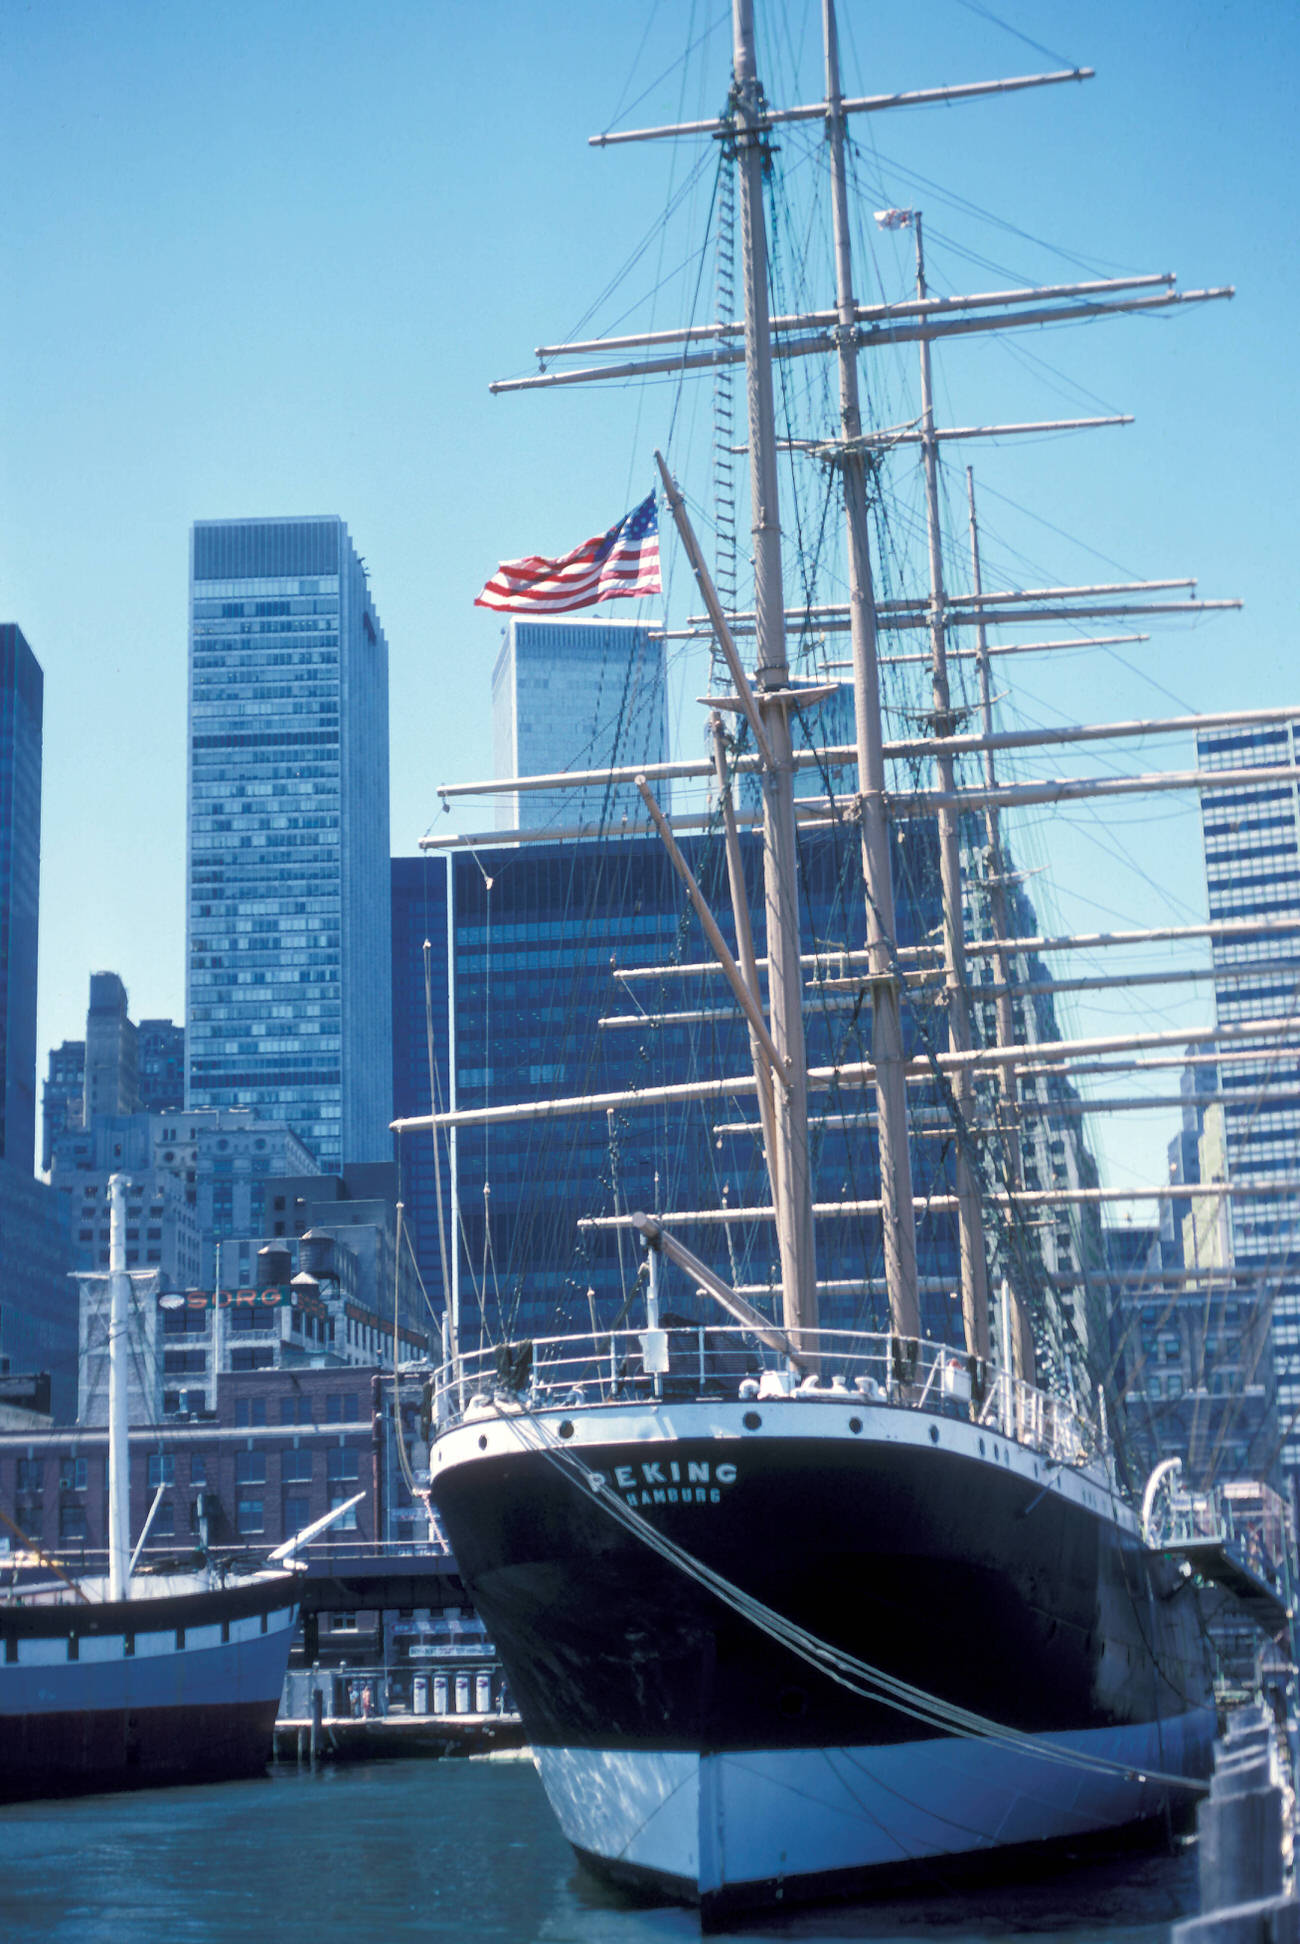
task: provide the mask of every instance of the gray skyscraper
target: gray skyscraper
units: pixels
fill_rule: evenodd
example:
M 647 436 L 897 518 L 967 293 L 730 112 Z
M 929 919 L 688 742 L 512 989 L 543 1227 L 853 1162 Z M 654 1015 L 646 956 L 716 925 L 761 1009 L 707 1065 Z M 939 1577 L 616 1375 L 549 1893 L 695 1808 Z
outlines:
M 1300 933 L 1300 803 L 1295 782 L 1283 774 L 1275 782 L 1209 790 L 1200 801 L 1211 919 L 1284 921 L 1291 932 L 1247 932 L 1214 943 L 1216 1016 L 1219 1023 L 1294 1016 L 1300 991 L 1297 938 Z M 1293 1193 L 1233 1198 L 1231 1220 L 1235 1265 L 1259 1276 L 1250 1302 L 1271 1317 L 1281 1462 L 1293 1477 L 1300 1473 L 1300 1208 Z M 1229 1178 L 1238 1180 L 1292 1182 L 1300 1175 L 1300 1065 L 1293 1045 L 1262 1046 L 1257 1057 L 1223 1062 L 1219 1069 Z M 1300 720 L 1229 731 L 1204 731 L 1197 738 L 1200 767 L 1207 769 L 1290 767 L 1300 764 Z
M 286 1121 L 326 1169 L 390 1156 L 391 1054 L 387 650 L 363 565 L 340 518 L 300 518 L 196 522 L 191 557 L 188 892 L 188 1103 L 193 1106 L 251 1106 L 262 1118 Z
M 43 697 L 43 672 L 19 627 L 0 623 L 0 1159 L 29 1176 L 34 1164 L 37 972 Z
M 510 619 L 493 673 L 494 762 L 497 777 L 543 775 L 561 771 L 663 762 L 668 754 L 665 644 L 639 622 L 563 619 Z M 599 787 L 551 792 L 527 792 L 499 799 L 498 823 L 525 828 L 644 820 L 644 808 L 633 784 Z

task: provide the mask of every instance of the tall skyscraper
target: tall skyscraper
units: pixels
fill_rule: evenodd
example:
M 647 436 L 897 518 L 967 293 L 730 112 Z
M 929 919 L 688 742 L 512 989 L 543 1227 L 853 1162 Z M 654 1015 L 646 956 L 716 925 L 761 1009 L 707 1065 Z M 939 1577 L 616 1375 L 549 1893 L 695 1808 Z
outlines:
M 36 1027 L 43 696 L 43 672 L 19 627 L 0 623 L 0 1372 L 50 1373 L 55 1415 L 70 1416 L 75 1408 L 77 1356 L 76 1298 L 67 1275 L 67 1253 L 51 1189 L 35 1179 Z
M 263 1118 L 285 1120 L 327 1170 L 391 1156 L 391 970 L 389 880 L 387 648 L 361 561 L 340 518 L 298 518 L 196 522 L 191 550 L 188 896 L 188 1105 L 252 1107 Z
M 35 1145 L 36 1000 L 42 755 L 43 673 L 19 626 L 0 623 L 0 1158 L 25 1175 L 33 1171 Z
M 561 771 L 663 762 L 668 753 L 665 645 L 638 622 L 563 619 L 510 619 L 493 673 L 494 770 L 498 777 L 545 775 Z M 526 793 L 499 799 L 498 823 L 526 828 L 644 821 L 644 809 L 634 784 Z
M 1210 918 L 1296 921 L 1291 934 L 1246 932 L 1214 943 L 1216 1017 L 1220 1024 L 1294 1015 L 1300 983 L 1300 808 L 1295 781 L 1281 775 L 1276 782 L 1205 792 L 1201 807 Z M 1294 1476 L 1300 1472 L 1300 1210 L 1294 1196 L 1233 1197 L 1231 1218 L 1234 1257 L 1238 1270 L 1254 1270 L 1258 1279 L 1249 1301 L 1271 1319 L 1276 1381 L 1281 1464 Z M 1226 1061 L 1219 1067 L 1229 1179 L 1294 1181 L 1300 1174 L 1300 1064 L 1295 1047 L 1282 1045 L 1248 1060 Z M 1206 731 L 1198 736 L 1198 761 L 1204 769 L 1292 767 L 1300 763 L 1300 720 L 1231 731 Z

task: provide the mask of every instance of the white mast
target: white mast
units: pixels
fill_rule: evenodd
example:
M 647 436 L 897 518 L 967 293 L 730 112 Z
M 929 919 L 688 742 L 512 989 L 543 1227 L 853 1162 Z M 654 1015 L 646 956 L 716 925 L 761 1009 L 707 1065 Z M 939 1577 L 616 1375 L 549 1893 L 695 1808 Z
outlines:
M 865 464 L 860 447 L 861 422 L 844 149 L 844 125 L 833 0 L 824 0 L 828 137 L 830 148 L 839 327 L 837 337 L 843 448 L 840 456 L 847 528 L 858 772 L 858 806 L 866 896 L 866 940 L 872 995 L 872 1057 L 876 1068 L 883 1245 L 892 1329 L 903 1341 L 920 1337 L 914 1210 L 907 1135 L 906 1089 L 894 929 L 894 906 L 887 818 L 874 599 L 868 538 Z
M 126 1183 L 124 1175 L 115 1172 L 109 1180 L 110 1220 L 109 1289 L 110 1293 L 109 1346 L 109 1406 L 108 1506 L 109 1600 L 123 1600 L 130 1596 L 130 1507 L 128 1395 L 130 1280 L 126 1267 Z
M 755 67 L 752 0 L 733 0 L 734 77 L 732 94 L 742 230 L 746 389 L 750 460 L 757 647 L 755 677 L 764 727 L 773 760 L 762 771 L 765 896 L 771 1032 L 783 1070 L 774 1074 L 775 1172 L 773 1190 L 787 1330 L 809 1329 L 816 1323 L 816 1278 L 807 1130 L 807 1104 L 798 911 L 792 749 L 788 709 L 792 701 L 786 652 L 763 180 L 767 155 L 764 102 Z

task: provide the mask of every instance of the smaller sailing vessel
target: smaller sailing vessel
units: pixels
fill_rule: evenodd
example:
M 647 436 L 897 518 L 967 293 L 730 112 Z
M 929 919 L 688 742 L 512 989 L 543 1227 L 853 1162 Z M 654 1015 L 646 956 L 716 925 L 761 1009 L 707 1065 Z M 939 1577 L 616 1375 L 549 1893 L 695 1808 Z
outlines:
M 105 1577 L 49 1582 L 12 1593 L 0 1604 L 0 1801 L 252 1775 L 265 1767 L 298 1616 L 298 1582 L 294 1571 L 272 1568 L 237 1574 L 213 1566 L 185 1574 L 135 1574 L 129 1539 L 128 1334 L 130 1282 L 125 1265 L 125 1179 L 117 1174 L 110 1181 L 109 1566 Z

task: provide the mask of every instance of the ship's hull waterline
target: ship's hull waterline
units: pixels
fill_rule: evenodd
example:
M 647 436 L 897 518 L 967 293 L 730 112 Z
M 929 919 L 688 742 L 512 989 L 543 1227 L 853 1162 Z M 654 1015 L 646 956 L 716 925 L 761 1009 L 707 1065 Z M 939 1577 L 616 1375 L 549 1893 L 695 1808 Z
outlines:
M 1142 1543 L 1136 1521 L 1096 1472 L 1066 1467 L 961 1415 L 799 1395 L 778 1400 L 617 1403 L 535 1413 L 487 1406 L 438 1438 L 433 1449 L 433 1492 L 468 1588 L 501 1653 L 546 1790 L 566 1835 L 585 1862 L 613 1878 L 701 1904 L 702 1915 L 859 1887 L 903 1866 L 1086 1838 L 1184 1814 L 1196 1795 L 1174 1782 L 1207 1773 L 1214 1722 L 1206 1649 L 1183 1578 Z M 604 1498 L 615 1496 L 675 1546 L 810 1636 L 944 1704 L 1014 1732 L 1007 1737 L 958 1733 L 884 1701 L 871 1681 L 843 1684 L 612 1516 Z
M 283 1575 L 271 1580 L 118 1601 L 0 1607 L 0 1802 L 257 1775 L 267 1765 L 298 1610 L 296 1591 Z

